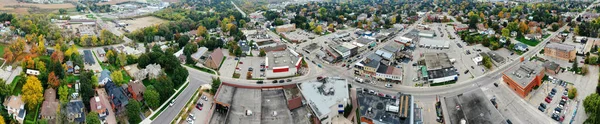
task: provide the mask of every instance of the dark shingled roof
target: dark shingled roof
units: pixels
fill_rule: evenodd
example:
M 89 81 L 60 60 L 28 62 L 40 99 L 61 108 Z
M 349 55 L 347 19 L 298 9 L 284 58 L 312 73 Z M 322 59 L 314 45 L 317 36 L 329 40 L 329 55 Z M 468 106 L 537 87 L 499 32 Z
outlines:
M 93 55 L 91 51 L 89 50 L 84 50 L 84 59 L 85 63 L 93 65 L 94 64 L 95 64 L 94 56 Z

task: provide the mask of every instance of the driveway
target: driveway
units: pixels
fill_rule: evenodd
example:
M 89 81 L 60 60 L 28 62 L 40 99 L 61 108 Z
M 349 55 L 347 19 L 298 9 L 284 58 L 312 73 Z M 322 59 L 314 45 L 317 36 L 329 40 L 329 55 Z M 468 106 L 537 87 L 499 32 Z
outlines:
M 107 117 L 105 118 L 106 122 L 106 123 L 111 124 L 116 124 L 117 122 L 115 116 L 115 114 L 111 105 L 109 102 L 108 96 L 105 91 L 104 89 L 98 89 L 96 90 L 101 100 L 103 105 L 107 107 L 109 113 Z

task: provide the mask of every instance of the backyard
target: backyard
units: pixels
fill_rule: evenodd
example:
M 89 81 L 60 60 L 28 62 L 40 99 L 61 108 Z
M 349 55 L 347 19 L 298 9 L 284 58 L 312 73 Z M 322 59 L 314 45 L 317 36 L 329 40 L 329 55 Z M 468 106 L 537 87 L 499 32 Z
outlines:
M 515 39 L 521 42 L 530 46 L 535 46 L 540 43 L 540 42 L 534 39 L 530 40 L 525 39 L 524 37 L 519 37 L 521 38 L 517 38 Z

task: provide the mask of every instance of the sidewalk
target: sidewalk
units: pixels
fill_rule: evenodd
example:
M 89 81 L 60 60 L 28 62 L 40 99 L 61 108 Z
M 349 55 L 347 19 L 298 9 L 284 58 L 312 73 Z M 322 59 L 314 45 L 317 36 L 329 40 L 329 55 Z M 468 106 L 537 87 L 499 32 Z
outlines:
M 353 107 L 350 114 L 347 118 L 349 120 L 353 120 L 352 122 L 355 122 L 353 123 L 358 124 L 360 120 L 355 120 L 356 119 L 355 115 L 356 117 L 356 111 L 358 108 L 357 97 L 356 93 L 356 88 L 351 88 L 350 91 L 351 98 Z
M 154 111 L 152 111 L 152 113 L 139 124 L 150 124 L 152 122 L 151 117 L 155 115 L 155 114 L 159 114 L 159 115 L 162 113 L 156 113 L 160 111 L 160 109 L 168 105 L 170 100 L 173 99 L 173 98 L 178 92 L 182 91 L 184 86 L 190 83 L 189 80 L 189 76 L 186 80 L 186 82 L 176 90 L 175 94 L 171 95 L 171 98 L 170 96 L 169 100 L 165 101 L 159 108 Z

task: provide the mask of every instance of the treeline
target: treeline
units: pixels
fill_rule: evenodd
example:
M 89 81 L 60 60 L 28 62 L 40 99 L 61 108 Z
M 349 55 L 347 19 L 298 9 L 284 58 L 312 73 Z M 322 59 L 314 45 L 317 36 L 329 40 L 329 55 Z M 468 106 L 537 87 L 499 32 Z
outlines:
M 75 38 L 74 41 L 77 44 L 83 46 L 96 46 L 109 45 L 123 42 L 122 37 L 123 36 L 117 36 L 110 32 L 106 30 L 102 30 L 100 33 L 100 36 L 92 36 L 84 35 L 79 38 Z

